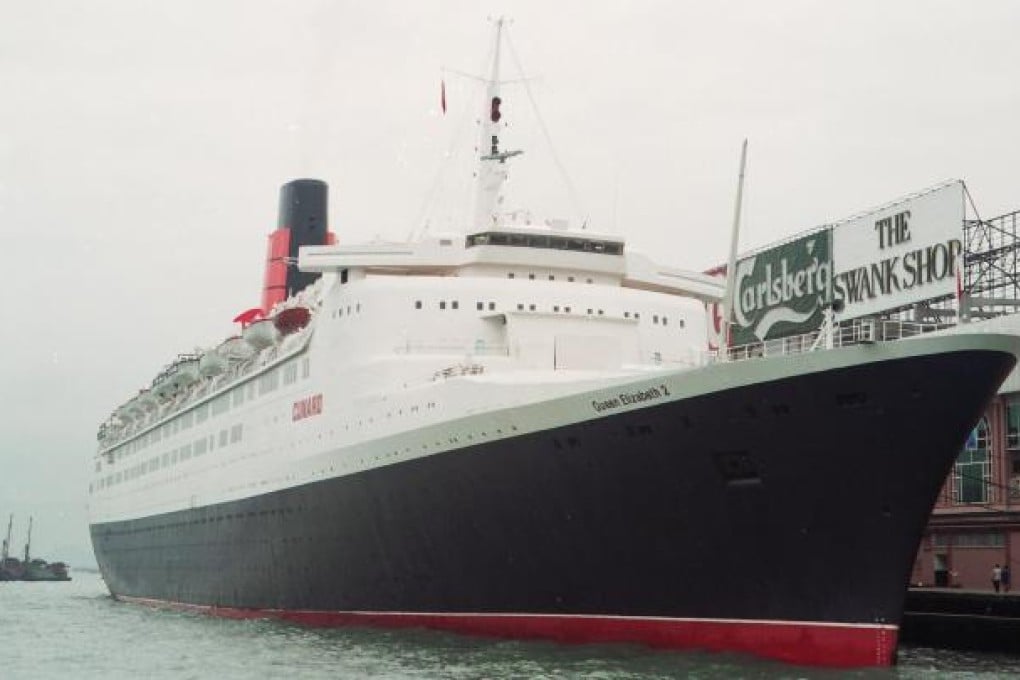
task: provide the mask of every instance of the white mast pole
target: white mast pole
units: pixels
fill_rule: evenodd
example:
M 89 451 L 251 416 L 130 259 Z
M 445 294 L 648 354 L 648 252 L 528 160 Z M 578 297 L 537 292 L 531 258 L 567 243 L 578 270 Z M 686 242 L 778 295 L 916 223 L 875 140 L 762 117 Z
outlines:
M 499 94 L 502 33 L 505 21 L 504 17 L 499 17 L 495 23 L 495 38 L 493 63 L 486 87 L 486 100 L 480 127 L 479 150 L 479 162 L 473 228 L 484 228 L 494 226 L 502 186 L 507 177 L 507 169 L 506 160 L 521 153 L 520 151 L 501 151 L 499 144 L 500 121 L 502 117 L 501 107 L 502 101 Z
M 730 332 L 736 293 L 735 289 L 736 267 L 736 260 L 738 248 L 740 219 L 741 219 L 742 199 L 748 143 L 746 137 L 742 146 L 737 193 L 735 203 L 729 256 L 726 273 L 726 283 L 723 304 L 722 338 L 720 343 L 726 350 L 723 358 L 728 358 L 731 336 Z

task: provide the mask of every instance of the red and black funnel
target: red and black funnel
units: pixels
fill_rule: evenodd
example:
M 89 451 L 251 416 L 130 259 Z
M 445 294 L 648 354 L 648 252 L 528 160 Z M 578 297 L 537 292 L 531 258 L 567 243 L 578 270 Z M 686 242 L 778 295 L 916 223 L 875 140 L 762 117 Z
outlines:
M 262 304 L 263 311 L 268 313 L 275 304 L 300 291 L 318 279 L 320 273 L 305 273 L 298 270 L 296 264 L 299 249 L 303 246 L 331 244 L 334 239 L 328 228 L 328 186 L 324 181 L 313 179 L 296 179 L 281 186 L 278 226 L 269 236 Z

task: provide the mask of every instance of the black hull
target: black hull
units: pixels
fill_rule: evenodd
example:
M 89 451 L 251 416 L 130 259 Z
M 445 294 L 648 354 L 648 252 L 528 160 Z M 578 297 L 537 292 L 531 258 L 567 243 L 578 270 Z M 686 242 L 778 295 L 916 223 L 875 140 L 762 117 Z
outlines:
M 884 361 L 750 385 L 441 454 L 237 501 L 135 520 L 91 525 L 93 545 L 106 582 L 114 595 L 239 610 L 575 615 L 899 625 L 908 575 L 924 523 L 962 442 L 1016 359 L 1005 351 L 973 350 Z

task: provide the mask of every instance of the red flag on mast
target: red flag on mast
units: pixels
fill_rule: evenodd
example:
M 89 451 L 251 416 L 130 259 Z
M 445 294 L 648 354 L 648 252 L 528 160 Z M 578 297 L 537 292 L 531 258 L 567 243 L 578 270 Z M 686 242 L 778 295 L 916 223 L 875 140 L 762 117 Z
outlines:
M 446 95 L 445 80 L 441 80 L 441 108 L 444 115 L 445 115 L 447 110 Z

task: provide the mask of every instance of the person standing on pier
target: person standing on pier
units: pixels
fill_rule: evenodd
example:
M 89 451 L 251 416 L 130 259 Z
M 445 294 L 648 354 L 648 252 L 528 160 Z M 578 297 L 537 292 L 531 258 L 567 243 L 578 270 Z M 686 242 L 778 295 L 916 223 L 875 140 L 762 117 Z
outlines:
M 1000 579 L 1003 592 L 1007 593 L 1010 591 L 1011 579 L 1010 567 L 1009 567 L 1008 563 L 1003 565 L 1000 575 Z
M 1002 570 L 999 564 L 997 562 L 992 570 L 992 585 L 995 592 L 998 593 L 1000 589 Z

